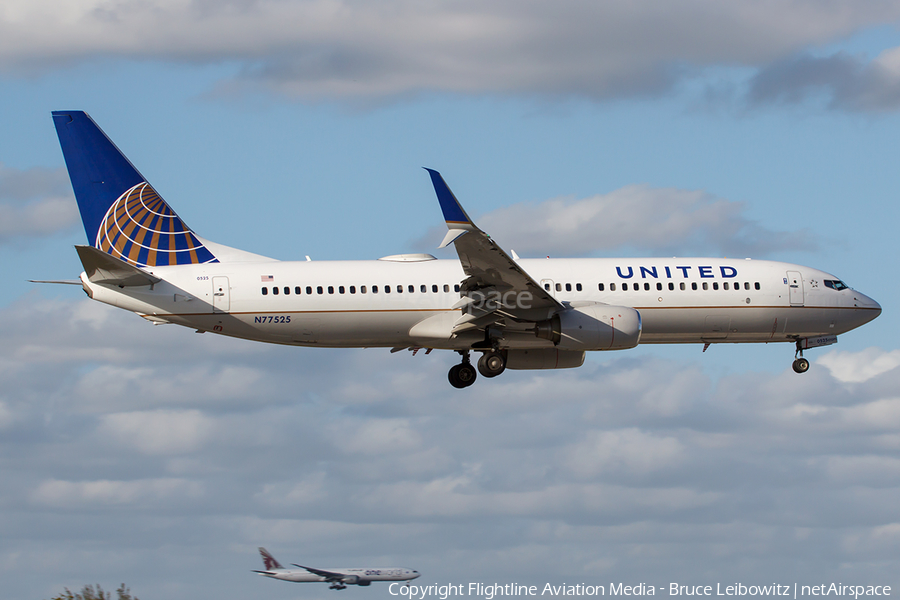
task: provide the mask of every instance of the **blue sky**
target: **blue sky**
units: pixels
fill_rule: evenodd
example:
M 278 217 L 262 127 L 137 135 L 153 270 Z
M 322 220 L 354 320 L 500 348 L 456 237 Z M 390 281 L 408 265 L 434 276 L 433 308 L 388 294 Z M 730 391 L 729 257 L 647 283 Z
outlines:
M 140 598 L 320 597 L 327 589 L 257 579 L 257 545 L 267 546 L 283 562 L 337 565 L 399 564 L 422 571 L 422 583 L 457 581 L 712 583 L 835 580 L 900 585 L 894 569 L 899 552 L 900 349 L 896 342 L 896 145 L 900 135 L 900 10 L 892 3 L 745 3 L 697 1 L 662 8 L 654 3 L 542 3 L 170 2 L 8 3 L 0 13 L 0 255 L 6 282 L 0 296 L 0 481 L 0 570 L 9 598 L 42 598 L 96 581 L 111 589 L 124 580 Z M 503 245 L 525 256 L 727 255 L 784 260 L 825 269 L 883 304 L 879 320 L 809 355 L 814 367 L 802 378 L 791 372 L 789 346 L 649 347 L 592 357 L 579 371 L 510 374 L 459 393 L 445 383 L 450 353 L 413 357 L 383 352 L 273 348 L 160 326 L 88 301 L 78 287 L 29 285 L 26 279 L 74 279 L 81 269 L 72 245 L 85 242 L 49 113 L 58 109 L 86 109 L 192 228 L 205 238 L 277 258 L 363 259 L 410 251 L 435 251 L 444 227 L 424 166 L 440 170 L 469 213 Z M 626 220 L 562 237 L 512 215 L 537 215 L 560 198 L 563 205 L 622 201 Z M 375 587 L 343 593 L 388 595 Z

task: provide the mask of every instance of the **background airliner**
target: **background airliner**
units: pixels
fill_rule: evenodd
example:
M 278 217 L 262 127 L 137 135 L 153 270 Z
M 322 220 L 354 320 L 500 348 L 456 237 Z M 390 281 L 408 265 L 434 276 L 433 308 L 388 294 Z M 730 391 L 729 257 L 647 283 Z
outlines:
M 712 343 L 789 342 L 795 345 L 794 370 L 800 374 L 810 367 L 803 350 L 837 342 L 837 337 L 878 317 L 881 305 L 825 271 L 783 262 L 705 258 L 580 259 L 524 259 L 507 252 L 474 224 L 437 171 L 427 169 L 449 230 L 440 247 L 454 245 L 460 260 L 438 260 L 427 254 L 402 254 L 366 261 L 279 261 L 217 244 L 195 235 L 84 111 L 57 111 L 53 117 L 90 246 L 76 246 L 84 268 L 79 281 L 90 298 L 134 312 L 155 324 L 173 323 L 208 332 L 265 342 L 314 347 L 387 347 L 393 351 L 446 349 L 458 352 L 462 361 L 449 370 L 450 383 L 459 389 L 473 384 L 478 374 L 493 378 L 508 369 L 549 369 L 579 367 L 588 351 L 631 349 L 641 343 Z M 481 352 L 476 369 L 470 361 L 471 352 Z
M 286 569 L 264 548 L 260 546 L 259 551 L 262 557 L 265 570 L 253 571 L 265 576 L 286 581 L 297 582 L 330 582 L 330 589 L 345 589 L 347 585 L 369 586 L 373 581 L 407 581 L 420 577 L 419 571 L 400 567 L 376 568 L 341 568 L 319 569 L 294 565 L 298 569 Z

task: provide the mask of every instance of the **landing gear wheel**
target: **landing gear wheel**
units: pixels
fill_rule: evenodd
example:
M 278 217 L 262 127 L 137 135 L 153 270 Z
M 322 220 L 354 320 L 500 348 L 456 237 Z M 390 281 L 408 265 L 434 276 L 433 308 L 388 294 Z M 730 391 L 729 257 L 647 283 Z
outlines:
M 503 355 L 499 352 L 485 352 L 479 360 L 478 363 L 478 370 L 480 374 L 487 378 L 491 378 L 501 374 L 505 370 L 506 366 Z
M 809 369 L 810 365 L 809 361 L 802 357 L 793 361 L 792 368 L 797 373 L 805 373 Z
M 461 363 L 463 364 L 454 365 L 450 370 L 448 374 L 448 378 L 451 385 L 457 389 L 461 389 L 470 386 L 475 382 L 477 375 L 475 368 L 470 363 Z

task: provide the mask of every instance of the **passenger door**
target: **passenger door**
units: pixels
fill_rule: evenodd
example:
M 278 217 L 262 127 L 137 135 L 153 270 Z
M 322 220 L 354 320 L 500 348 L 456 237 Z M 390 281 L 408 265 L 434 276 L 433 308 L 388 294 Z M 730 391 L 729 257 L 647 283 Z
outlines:
M 789 289 L 790 306 L 804 306 L 804 293 L 802 277 L 801 273 L 797 271 L 787 271 L 787 278 Z

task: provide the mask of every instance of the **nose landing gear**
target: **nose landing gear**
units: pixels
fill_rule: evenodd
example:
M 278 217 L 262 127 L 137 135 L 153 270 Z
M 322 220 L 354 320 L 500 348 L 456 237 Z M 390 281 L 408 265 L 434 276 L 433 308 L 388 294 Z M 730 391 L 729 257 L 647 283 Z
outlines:
M 795 373 L 804 373 L 809 370 L 810 365 L 809 361 L 803 357 L 803 351 L 800 339 L 796 343 L 795 359 L 791 365 Z

